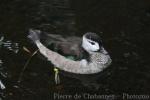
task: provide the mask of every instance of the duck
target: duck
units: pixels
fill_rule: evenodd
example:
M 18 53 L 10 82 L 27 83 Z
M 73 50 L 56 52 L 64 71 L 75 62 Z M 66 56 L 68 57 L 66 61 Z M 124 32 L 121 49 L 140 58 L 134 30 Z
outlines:
M 39 30 L 33 29 L 30 29 L 29 32 L 28 38 L 36 45 L 42 55 L 46 57 L 48 61 L 49 61 L 57 68 L 63 71 L 76 74 L 82 75 L 89 74 L 87 75 L 94 74 L 101 72 L 109 66 L 111 65 L 112 61 L 112 60 L 109 54 L 104 48 L 102 42 L 102 38 L 101 40 L 100 36 L 93 32 L 89 32 L 85 33 L 82 37 L 78 37 L 72 36 L 73 37 L 64 38 L 63 36 L 54 34 L 47 34 L 49 39 L 46 40 L 47 43 L 53 47 L 53 49 L 50 49 L 41 42 L 40 34 L 41 36 L 42 32 Z

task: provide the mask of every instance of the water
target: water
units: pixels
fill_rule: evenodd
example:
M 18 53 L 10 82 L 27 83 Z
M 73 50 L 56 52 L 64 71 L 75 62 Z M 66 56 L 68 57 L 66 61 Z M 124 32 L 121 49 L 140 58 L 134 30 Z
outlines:
M 61 2 L 57 0 L 13 0 L 9 1 L 5 0 L 2 0 L 0 4 L 0 42 L 4 36 L 4 41 L 0 43 L 0 79 L 2 83 L 6 86 L 6 89 L 0 91 L 0 99 L 5 100 L 30 100 L 34 99 L 39 100 L 48 100 L 52 97 L 54 92 L 58 94 L 58 91 L 63 94 L 73 95 L 76 93 L 80 94 L 83 93 L 114 94 L 117 99 L 122 97 L 122 93 L 141 94 L 148 94 L 150 90 L 149 85 L 150 81 L 149 80 L 150 76 L 149 74 L 150 70 L 149 65 L 149 42 L 150 44 L 149 36 L 150 28 L 149 30 L 150 22 L 150 2 L 148 1 L 134 0 L 130 1 L 122 0 L 123 1 L 118 0 L 114 1 L 108 0 L 96 0 L 76 1 L 62 0 Z M 65 74 L 61 74 L 60 78 L 61 80 L 61 84 L 56 86 L 54 79 L 54 72 L 51 64 L 44 59 L 39 53 L 32 57 L 22 77 L 22 81 L 18 84 L 18 79 L 23 68 L 23 67 L 32 54 L 37 48 L 27 39 L 27 33 L 30 28 L 35 28 L 51 33 L 56 34 L 67 35 L 74 36 L 72 35 L 81 36 L 84 32 L 91 31 L 96 32 L 102 36 L 103 42 L 105 47 L 109 52 L 112 58 L 113 62 L 111 66 L 102 73 L 96 75 L 82 76 Z M 100 88 L 96 90 L 89 85 L 91 81 L 86 81 L 91 79 L 95 87 L 98 85 L 94 83 L 96 78 Z

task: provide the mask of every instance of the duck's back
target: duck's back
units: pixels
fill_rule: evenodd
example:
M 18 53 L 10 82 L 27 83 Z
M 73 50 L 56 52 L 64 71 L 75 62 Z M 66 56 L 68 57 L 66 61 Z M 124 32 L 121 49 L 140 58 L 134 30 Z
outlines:
M 70 37 L 68 37 L 64 38 L 64 37 L 60 35 L 48 34 L 46 39 L 45 42 L 45 43 L 49 49 L 54 50 L 56 52 L 60 53 L 60 54 L 70 58 L 73 58 L 75 60 L 80 59 L 82 57 L 82 53 L 83 51 L 81 47 L 81 45 L 82 39 L 79 37 L 74 36 Z

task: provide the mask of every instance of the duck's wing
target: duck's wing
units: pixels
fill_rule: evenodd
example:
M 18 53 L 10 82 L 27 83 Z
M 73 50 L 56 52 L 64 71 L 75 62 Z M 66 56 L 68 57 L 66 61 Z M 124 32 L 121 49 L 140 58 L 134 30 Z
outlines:
M 81 45 L 82 39 L 79 37 L 73 36 L 64 38 L 63 36 L 54 34 L 47 34 L 47 36 L 45 40 L 45 43 L 49 49 L 56 51 L 61 54 L 64 55 L 74 56 L 78 58 L 79 58 L 82 52 Z

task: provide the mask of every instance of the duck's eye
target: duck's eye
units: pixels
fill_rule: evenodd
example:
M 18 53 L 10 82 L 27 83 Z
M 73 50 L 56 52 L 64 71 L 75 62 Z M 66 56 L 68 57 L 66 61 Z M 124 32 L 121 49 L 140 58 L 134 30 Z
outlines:
M 88 41 L 93 45 L 95 45 L 95 43 L 93 42 Z

